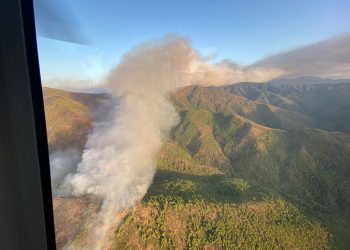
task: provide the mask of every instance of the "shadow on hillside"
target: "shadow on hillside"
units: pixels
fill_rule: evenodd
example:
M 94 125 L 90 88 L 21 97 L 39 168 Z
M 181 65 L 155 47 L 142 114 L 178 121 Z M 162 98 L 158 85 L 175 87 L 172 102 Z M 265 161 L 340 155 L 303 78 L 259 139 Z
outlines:
M 219 202 L 238 203 L 250 201 L 256 200 L 255 201 L 261 200 L 268 195 L 264 192 L 259 191 L 251 185 L 245 190 L 241 190 L 238 186 L 228 184 L 232 178 L 221 175 L 205 176 L 201 176 L 181 173 L 173 171 L 163 170 L 158 170 L 154 178 L 153 184 L 150 187 L 146 195 L 144 196 L 143 201 L 147 201 L 150 197 L 159 195 L 168 196 L 180 197 L 185 201 L 190 201 L 199 197 L 210 202 Z M 189 185 L 192 188 L 188 188 Z

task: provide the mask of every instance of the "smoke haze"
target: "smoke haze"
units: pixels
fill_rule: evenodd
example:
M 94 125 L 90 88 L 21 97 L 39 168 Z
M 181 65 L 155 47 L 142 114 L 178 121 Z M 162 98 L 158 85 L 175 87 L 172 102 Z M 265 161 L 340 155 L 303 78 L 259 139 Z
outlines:
M 341 35 L 309 45 L 304 46 L 264 58 L 251 66 L 254 67 L 267 67 L 278 68 L 286 72 L 287 75 L 295 77 L 308 75 L 315 76 L 337 78 L 350 78 L 350 33 Z
M 57 196 L 65 194 L 65 188 L 66 187 L 62 186 L 64 179 L 68 174 L 76 171 L 77 164 L 79 163 L 81 159 L 80 156 L 81 154 L 78 149 L 73 148 L 58 150 L 50 154 L 50 160 L 51 180 L 52 190 L 54 195 Z
M 205 60 L 195 51 L 189 48 L 192 53 L 192 59 L 188 69 L 191 73 L 191 83 L 205 85 L 219 85 L 250 81 L 255 82 L 264 82 L 281 77 L 315 76 L 341 79 L 350 78 L 350 34 L 348 33 L 320 41 L 315 43 L 284 51 L 266 57 L 248 66 L 242 66 L 228 59 L 215 64 L 210 64 Z M 43 83 L 47 86 L 63 88 L 70 90 L 84 89 L 94 87 L 100 87 L 103 81 L 93 81 L 89 76 L 89 80 L 55 79 L 48 79 Z M 86 65 L 94 65 L 87 68 L 86 72 L 96 71 L 96 66 L 98 69 L 98 75 L 103 76 L 103 70 L 101 67 L 101 59 L 97 56 L 95 56 L 96 63 L 86 63 Z M 180 38 L 184 40 L 188 43 L 188 39 Z M 159 41 L 152 41 L 155 43 L 162 43 Z M 150 41 L 148 45 L 153 44 Z

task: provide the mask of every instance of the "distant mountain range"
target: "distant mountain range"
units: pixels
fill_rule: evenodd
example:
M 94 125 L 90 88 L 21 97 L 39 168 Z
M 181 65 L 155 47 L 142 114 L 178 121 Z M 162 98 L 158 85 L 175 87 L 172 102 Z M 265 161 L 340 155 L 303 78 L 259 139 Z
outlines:
M 318 84 L 326 84 L 345 83 L 349 83 L 350 81 L 350 79 L 340 79 L 322 78 L 314 76 L 301 76 L 303 77 L 291 78 L 280 78 L 269 81 L 268 83 L 273 84 L 279 84 L 277 85 L 286 84 L 305 85 L 311 84 L 309 85 Z
M 111 248 L 118 249 L 160 249 L 169 248 L 184 249 L 280 248 L 291 249 L 320 249 L 329 248 L 346 249 L 350 243 L 350 81 L 303 77 L 296 79 L 282 79 L 264 83 L 243 83 L 217 87 L 190 86 L 182 88 L 171 94 L 170 98 L 180 115 L 181 120 L 164 142 L 158 156 L 158 170 L 153 183 L 145 197 L 126 216 L 123 223 L 111 237 Z M 45 106 L 49 143 L 51 152 L 67 147 L 74 147 L 82 150 L 99 104 L 108 98 L 108 94 L 90 94 L 72 93 L 44 87 Z M 83 218 L 99 209 L 91 197 L 82 198 L 54 198 L 55 217 L 58 246 L 63 246 L 69 238 L 78 246 L 84 239 L 83 222 L 77 223 L 76 218 Z M 69 218 L 70 211 L 75 211 L 75 218 Z M 83 204 L 95 204 L 87 210 Z

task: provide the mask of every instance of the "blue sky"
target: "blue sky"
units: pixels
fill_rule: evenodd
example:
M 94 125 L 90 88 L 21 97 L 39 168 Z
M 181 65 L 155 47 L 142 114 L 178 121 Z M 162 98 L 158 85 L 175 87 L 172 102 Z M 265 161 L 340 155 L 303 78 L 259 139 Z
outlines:
M 141 0 L 137 1 L 131 0 L 75 0 L 66 2 L 90 41 L 90 45 L 80 45 L 39 37 L 38 42 L 41 71 L 43 79 L 56 78 L 72 78 L 77 79 L 96 78 L 118 62 L 123 54 L 139 43 L 149 39 L 161 37 L 166 34 L 174 32 L 190 38 L 194 47 L 206 55 L 215 54 L 217 60 L 228 58 L 242 64 L 250 64 L 263 57 L 282 51 L 321 40 L 350 31 L 350 1 L 346 0 L 303 1 L 299 0 L 288 1 L 282 0 L 257 1 L 249 0 L 232 1 L 226 0 L 207 1 L 191 0 Z

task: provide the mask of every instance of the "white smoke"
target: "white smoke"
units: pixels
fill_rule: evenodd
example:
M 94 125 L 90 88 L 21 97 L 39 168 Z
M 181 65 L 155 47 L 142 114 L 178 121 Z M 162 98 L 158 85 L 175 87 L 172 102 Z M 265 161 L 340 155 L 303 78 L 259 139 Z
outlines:
M 120 64 L 109 74 L 107 86 L 111 93 L 117 100 L 117 104 L 107 119 L 94 125 L 93 131 L 89 136 L 81 161 L 78 166 L 77 173 L 67 177 L 67 183 L 72 186 L 73 195 L 92 194 L 103 198 L 103 204 L 96 223 L 95 232 L 95 248 L 101 248 L 105 243 L 107 233 L 117 212 L 124 208 L 132 206 L 135 202 L 143 197 L 152 181 L 155 171 L 154 157 L 161 145 L 162 133 L 165 133 L 178 122 L 178 117 L 173 107 L 166 98 L 166 93 L 186 80 L 187 72 L 194 56 L 187 41 L 175 38 L 167 38 L 163 40 L 144 44 L 124 56 Z
M 267 67 L 251 67 L 253 66 L 245 67 L 241 66 L 231 61 L 226 59 L 219 63 L 215 64 L 210 64 L 205 61 L 201 60 L 194 63 L 194 69 L 192 77 L 192 81 L 200 85 L 209 86 L 221 85 L 237 83 L 242 82 L 265 82 L 284 75 L 288 72 L 277 68 Z
M 116 101 L 116 104 L 107 117 L 101 122 L 97 122 L 88 138 L 82 157 L 82 161 L 78 165 L 76 173 L 68 175 L 66 179 L 66 186 L 70 187 L 73 195 L 91 194 L 100 197 L 104 202 L 95 222 L 94 239 L 95 244 L 94 248 L 99 249 L 105 246 L 107 236 L 117 212 L 124 208 L 130 207 L 144 196 L 152 181 L 156 168 L 154 158 L 161 145 L 163 135 L 167 133 L 179 120 L 177 113 L 167 98 L 167 94 L 176 88 L 194 83 L 207 85 L 218 84 L 261 78 L 269 78 L 256 70 L 252 71 L 243 69 L 226 64 L 216 65 L 210 65 L 193 49 L 187 39 L 172 34 L 162 39 L 149 42 L 140 45 L 125 55 L 118 66 L 111 71 L 106 80 L 106 86 Z M 274 76 L 281 73 L 272 72 Z
M 50 153 L 50 166 L 52 191 L 54 196 L 58 196 L 64 194 L 65 194 L 65 188 L 63 184 L 65 178 L 68 174 L 76 171 L 77 164 L 79 163 L 81 159 L 79 150 L 75 148 L 67 148 L 69 149 L 64 149 L 53 151 L 55 152 Z

